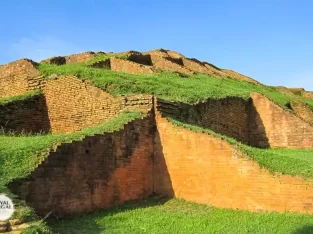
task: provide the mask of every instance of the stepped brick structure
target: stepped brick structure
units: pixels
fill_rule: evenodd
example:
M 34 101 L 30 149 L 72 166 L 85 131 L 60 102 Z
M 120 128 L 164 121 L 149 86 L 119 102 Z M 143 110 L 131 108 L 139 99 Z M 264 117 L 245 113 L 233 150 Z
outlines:
M 247 145 L 265 148 L 313 148 L 313 113 L 304 103 L 290 102 L 290 110 L 281 108 L 260 93 L 252 93 L 250 98 L 229 97 L 217 100 L 211 99 L 192 104 L 169 101 L 150 95 L 114 96 L 95 86 L 91 80 L 81 80 L 74 76 L 57 76 L 43 77 L 36 68 L 38 64 L 30 60 L 23 59 L 0 67 L 0 98 L 24 94 L 37 88 L 43 92 L 20 101 L 14 100 L 0 104 L 0 127 L 6 132 L 34 132 L 71 133 L 112 120 L 124 111 L 140 111 L 145 113 L 145 117 L 129 122 L 121 129 L 115 132 L 86 136 L 81 140 L 58 145 L 56 149 L 47 149 L 47 155 L 29 176 L 10 182 L 9 188 L 32 206 L 39 215 L 44 216 L 51 212 L 51 216 L 58 218 L 105 208 L 128 201 L 141 199 L 156 194 L 208 204 L 218 207 L 259 211 L 297 212 L 313 214 L 313 180 L 277 174 L 272 174 L 227 141 L 215 136 L 196 132 L 174 125 L 170 119 L 198 126 L 235 139 Z M 113 53 L 108 53 L 105 60 L 91 63 L 98 53 L 90 52 L 67 56 L 55 57 L 41 62 L 59 65 L 83 62 L 87 66 L 137 74 L 151 74 L 161 69 L 186 74 L 200 73 L 222 77 L 230 77 L 260 85 L 251 78 L 232 71 L 218 68 L 211 64 L 187 58 L 176 52 L 162 49 L 142 53 L 135 51 L 126 51 L 121 59 Z

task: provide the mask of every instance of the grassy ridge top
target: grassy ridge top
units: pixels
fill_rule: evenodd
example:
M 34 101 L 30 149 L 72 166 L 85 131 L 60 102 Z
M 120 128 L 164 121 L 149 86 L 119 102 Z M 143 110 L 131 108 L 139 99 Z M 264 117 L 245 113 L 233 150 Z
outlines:
M 313 111 L 313 100 L 307 99 L 293 95 L 282 93 L 271 87 L 256 85 L 251 83 L 230 78 L 225 78 L 210 76 L 202 74 L 191 75 L 187 77 L 182 77 L 178 74 L 174 73 L 166 72 L 156 74 L 138 75 L 112 71 L 105 69 L 88 67 L 87 63 L 77 64 L 54 65 L 48 64 L 39 64 L 38 69 L 43 75 L 48 76 L 53 74 L 60 75 L 74 75 L 83 80 L 87 79 L 92 81 L 94 85 L 114 95 L 130 95 L 142 93 L 156 95 L 167 100 L 180 101 L 188 103 L 193 103 L 210 98 L 218 99 L 232 96 L 241 97 L 247 99 L 252 92 L 259 92 L 266 96 L 277 104 L 288 110 L 287 105 L 291 100 L 296 99 L 309 105 Z

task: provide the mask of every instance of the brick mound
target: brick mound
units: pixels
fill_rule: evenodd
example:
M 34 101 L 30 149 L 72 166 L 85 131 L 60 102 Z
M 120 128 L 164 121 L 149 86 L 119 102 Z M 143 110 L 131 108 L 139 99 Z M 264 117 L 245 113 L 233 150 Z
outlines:
M 222 139 L 203 133 L 198 133 L 179 126 L 175 126 L 162 116 L 158 109 L 154 107 L 154 113 L 148 112 L 147 116 L 125 124 L 123 129 L 109 133 L 86 136 L 82 140 L 69 143 L 64 143 L 49 152 L 45 160 L 28 177 L 10 184 L 11 190 L 25 200 L 36 210 L 37 214 L 44 216 L 52 210 L 52 216 L 60 218 L 110 207 L 128 201 L 142 199 L 157 194 L 164 196 L 174 197 L 222 208 L 242 209 L 257 212 L 264 211 L 313 213 L 313 179 L 307 180 L 302 178 L 270 173 L 244 154 L 235 146 Z M 44 193 L 46 199 L 40 199 Z
M 313 92 L 305 91 L 304 90 L 303 97 L 310 99 L 313 99 Z
M 297 101 L 291 101 L 290 104 L 290 106 L 297 116 L 301 118 L 307 122 L 313 125 L 313 111 L 305 104 L 301 102 Z
M 99 54 L 106 54 L 110 57 L 115 58 L 113 64 L 115 62 L 114 71 L 117 71 L 135 74 L 149 74 L 161 71 L 167 71 L 176 72 L 183 75 L 191 75 L 197 73 L 206 74 L 211 76 L 224 77 L 229 77 L 257 84 L 261 84 L 253 79 L 233 71 L 225 69 L 221 69 L 209 63 L 200 61 L 194 58 L 188 58 L 178 52 L 162 49 L 157 49 L 141 53 L 141 52 L 131 50 L 119 53 L 107 52 L 109 53 L 99 52 L 87 52 L 66 56 L 59 56 L 40 61 L 42 63 L 46 63 L 60 65 L 71 63 L 75 63 L 86 62 Z M 103 68 L 110 69 L 108 61 L 104 62 L 98 61 L 91 65 L 91 67 Z M 118 59 L 127 60 L 133 62 L 129 63 L 117 60 Z M 141 65 L 136 66 L 134 62 Z M 151 66 L 149 68 L 144 66 Z
M 36 67 L 37 63 L 31 60 L 27 59 L 21 59 L 1 66 L 0 69 L 1 84 L 0 87 L 0 98 L 18 95 L 23 94 L 40 86 L 41 78 L 40 74 Z
M 295 95 L 310 99 L 313 99 L 313 92 L 309 91 L 307 91 L 303 88 L 289 88 L 282 86 L 269 86 L 275 88 L 277 91 L 291 95 Z
M 116 58 L 112 57 L 114 58 L 110 58 L 110 67 L 112 71 L 116 71 L 128 73 L 133 74 L 150 74 L 155 73 L 155 69 L 154 67 L 140 64 L 134 62 Z
M 259 82 L 249 77 L 236 72 L 228 69 L 221 69 L 221 71 L 229 76 L 239 80 L 245 81 L 256 84 L 260 84 Z
M 95 52 L 87 51 L 89 52 L 85 52 L 71 55 L 67 56 L 58 56 L 47 59 L 40 61 L 40 63 L 54 64 L 59 65 L 75 63 L 87 62 L 87 61 L 96 56 L 96 54 Z M 99 52 L 102 53 L 104 52 Z

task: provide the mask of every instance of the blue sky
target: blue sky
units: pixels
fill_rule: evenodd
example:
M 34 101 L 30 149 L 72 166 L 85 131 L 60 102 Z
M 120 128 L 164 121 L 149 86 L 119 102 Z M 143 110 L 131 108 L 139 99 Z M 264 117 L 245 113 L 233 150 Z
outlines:
M 194 57 L 214 64 L 219 67 L 231 69 L 252 77 L 267 85 L 283 85 L 289 87 L 304 87 L 308 90 L 313 90 L 313 1 L 305 0 L 294 1 L 286 0 L 253 0 L 247 1 L 221 0 L 211 1 L 207 0 L 179 1 L 174 0 L 160 1 L 134 0 L 130 1 L 114 0 L 28 0 L 0 0 L 0 64 L 26 57 L 36 61 L 56 55 L 64 55 L 86 51 L 109 51 L 118 52 L 128 50 L 144 51 L 159 48 L 171 49 L 181 53 L 188 57 Z

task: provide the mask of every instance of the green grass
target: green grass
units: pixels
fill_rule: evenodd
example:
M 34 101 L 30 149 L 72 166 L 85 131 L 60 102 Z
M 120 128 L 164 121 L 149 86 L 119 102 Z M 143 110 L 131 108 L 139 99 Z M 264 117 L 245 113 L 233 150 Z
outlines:
M 241 143 L 230 137 L 225 136 L 208 129 L 204 129 L 200 127 L 188 124 L 186 124 L 171 118 L 167 118 L 170 122 L 177 126 L 180 126 L 196 132 L 200 132 L 208 134 L 225 140 L 229 142 L 230 144 L 235 145 L 242 151 L 247 154 L 248 157 L 257 162 L 262 168 L 266 168 L 272 173 L 276 173 L 289 175 L 294 176 L 301 176 L 305 178 L 313 178 L 313 149 L 277 149 L 273 148 L 263 149 L 252 147 Z
M 27 99 L 37 95 L 41 94 L 42 91 L 40 89 L 36 89 L 36 90 L 31 91 L 20 95 L 12 96 L 4 98 L 1 98 L 0 101 L 0 105 L 5 105 L 11 102 L 13 102 Z
M 80 64 L 68 64 L 60 66 L 45 64 L 39 64 L 38 69 L 43 75 L 48 76 L 52 74 L 63 75 L 75 75 L 81 79 L 90 79 L 94 85 L 114 95 L 130 95 L 142 93 L 155 95 L 168 100 L 180 101 L 188 103 L 195 103 L 210 98 L 220 99 L 229 96 L 243 97 L 242 98 L 248 99 L 251 92 L 258 92 L 263 94 L 276 103 L 286 109 L 288 104 L 291 100 L 296 99 L 305 102 L 313 109 L 313 100 L 307 99 L 294 95 L 290 95 L 279 92 L 274 88 L 265 86 L 261 86 L 250 83 L 229 78 L 211 77 L 201 74 L 193 75 L 186 78 L 183 78 L 177 74 L 168 72 L 166 73 L 141 75 L 129 74 L 98 68 L 93 68 L 87 67 L 85 63 Z
M 19 218 L 26 221 L 36 220 L 37 217 L 32 209 L 26 205 L 24 201 L 19 200 L 16 196 L 11 193 L 7 187 L 8 183 L 15 179 L 23 178 L 27 177 L 48 154 L 51 149 L 62 143 L 81 140 L 88 135 L 101 134 L 107 132 L 111 132 L 123 128 L 123 125 L 131 121 L 144 116 L 139 112 L 126 112 L 121 114 L 116 118 L 97 126 L 88 128 L 71 134 L 53 134 L 29 136 L 8 136 L 0 135 L 0 194 L 2 193 L 6 194 L 12 198 L 18 212 L 15 213 L 13 218 Z
M 176 199 L 167 200 L 151 198 L 147 200 L 135 203 L 126 204 L 103 211 L 96 212 L 69 220 L 60 221 L 50 224 L 54 233 L 65 234 L 98 234 L 102 233 L 109 234 L 124 234 L 128 233 L 141 234 L 145 233 L 150 234 L 187 234 L 191 233 L 198 234 L 244 234 L 248 233 L 259 234 L 296 234 L 313 233 L 313 216 L 309 215 L 286 213 L 282 214 L 266 212 L 267 213 L 256 213 L 226 209 L 220 209 L 209 206 Z

